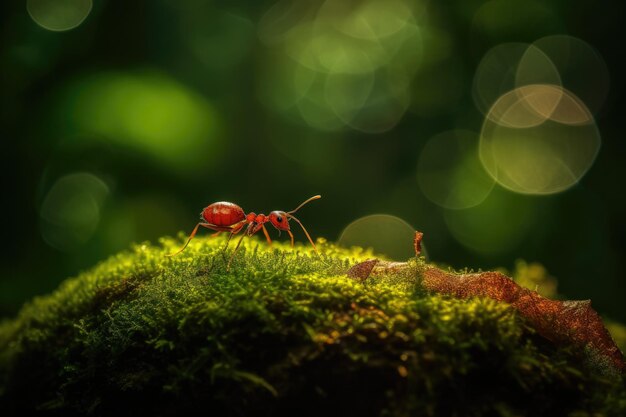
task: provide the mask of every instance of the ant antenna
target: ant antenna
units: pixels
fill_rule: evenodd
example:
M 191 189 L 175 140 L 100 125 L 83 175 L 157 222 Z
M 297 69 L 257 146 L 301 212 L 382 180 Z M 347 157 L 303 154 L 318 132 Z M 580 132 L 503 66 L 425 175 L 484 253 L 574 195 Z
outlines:
M 308 199 L 302 203 L 295 209 L 286 213 L 290 214 L 294 213 L 298 210 L 305 205 L 311 201 L 316 200 L 321 198 L 321 195 L 317 195 Z
M 286 215 L 290 218 L 296 221 L 300 226 L 303 230 L 314 249 L 319 256 L 319 252 L 316 247 L 312 239 L 307 231 L 301 222 L 296 218 L 293 215 L 289 214 L 290 212 Z M 319 198 L 322 196 L 315 196 L 303 203 L 301 206 L 303 205 L 310 200 Z M 292 243 L 293 241 L 293 235 L 292 237 Z
M 321 195 L 316 195 L 312 197 L 311 197 L 299 205 L 298 207 L 291 211 L 287 212 L 286 213 L 288 217 L 296 221 L 300 226 L 303 230 L 312 246 L 318 255 L 319 253 L 312 239 L 306 229 L 300 221 L 292 215 L 294 213 L 302 207 L 311 201 L 316 200 L 321 198 Z M 293 236 L 292 238 L 292 243 L 293 241 Z

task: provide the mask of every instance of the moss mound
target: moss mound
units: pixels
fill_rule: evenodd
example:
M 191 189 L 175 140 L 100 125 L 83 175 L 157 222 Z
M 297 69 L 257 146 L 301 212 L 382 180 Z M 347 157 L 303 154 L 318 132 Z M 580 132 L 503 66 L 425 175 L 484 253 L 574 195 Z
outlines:
M 457 300 L 423 292 L 418 284 L 424 260 L 415 260 L 414 275 L 356 282 L 344 276 L 349 266 L 372 255 L 360 249 L 346 251 L 320 241 L 321 257 L 302 246 L 292 249 L 277 243 L 271 248 L 253 239 L 245 243 L 228 272 L 223 251 L 224 239 L 196 239 L 184 253 L 174 258 L 163 257 L 181 242 L 163 238 L 161 247 L 142 245 L 113 257 L 77 277 L 65 281 L 56 292 L 28 303 L 15 319 L 0 324 L 0 415 L 13 415 L 248 415 L 355 415 L 364 416 L 499 415 L 503 416 L 626 415 L 626 391 L 623 378 L 602 376 L 586 366 L 576 352 L 556 347 L 534 333 L 508 305 L 484 299 Z

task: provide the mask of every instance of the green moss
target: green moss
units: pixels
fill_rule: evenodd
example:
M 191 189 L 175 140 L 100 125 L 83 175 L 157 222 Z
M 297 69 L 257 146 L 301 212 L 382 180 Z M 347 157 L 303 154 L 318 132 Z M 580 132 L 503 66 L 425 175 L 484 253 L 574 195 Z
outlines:
M 608 379 L 587 369 L 575 352 L 556 347 L 535 334 L 509 306 L 489 300 L 458 300 L 425 293 L 418 287 L 423 260 L 413 260 L 413 274 L 368 280 L 363 284 L 345 277 L 349 265 L 373 255 L 360 249 L 345 250 L 320 242 L 321 257 L 302 245 L 293 250 L 280 243 L 270 248 L 254 239 L 244 244 L 228 272 L 223 251 L 224 239 L 196 239 L 185 252 L 174 258 L 163 257 L 181 242 L 163 238 L 161 246 L 141 245 L 115 256 L 75 278 L 66 280 L 53 294 L 32 300 L 15 319 L 0 324 L 0 413 L 4 415 L 46 414 L 143 415 L 292 415 L 297 408 L 299 415 L 504 415 L 618 415 L 626 411 L 626 396 L 623 379 Z

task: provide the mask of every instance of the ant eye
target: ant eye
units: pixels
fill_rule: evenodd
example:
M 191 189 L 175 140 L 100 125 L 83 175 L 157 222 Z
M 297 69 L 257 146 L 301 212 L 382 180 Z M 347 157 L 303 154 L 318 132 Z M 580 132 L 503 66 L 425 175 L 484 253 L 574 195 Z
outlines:
M 277 216 L 276 218 L 277 222 L 281 223 L 283 219 L 282 216 Z

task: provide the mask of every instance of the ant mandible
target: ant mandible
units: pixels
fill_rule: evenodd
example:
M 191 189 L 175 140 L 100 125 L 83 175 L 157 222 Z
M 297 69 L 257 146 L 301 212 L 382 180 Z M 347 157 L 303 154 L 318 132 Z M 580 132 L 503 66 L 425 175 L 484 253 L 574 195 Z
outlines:
M 178 252 L 165 256 L 174 256 L 184 251 L 197 232 L 200 226 L 217 231 L 211 236 L 216 236 L 223 232 L 229 232 L 229 237 L 226 246 L 227 247 L 233 235 L 237 234 L 247 225 L 246 229 L 239 240 L 227 264 L 228 269 L 242 241 L 245 236 L 252 236 L 260 230 L 262 230 L 269 245 L 271 245 L 272 241 L 265 227 L 265 223 L 270 222 L 278 231 L 285 231 L 289 234 L 292 248 L 294 244 L 294 237 L 290 229 L 289 220 L 292 219 L 298 223 L 303 230 L 314 249 L 319 253 L 312 239 L 303 225 L 293 214 L 307 203 L 314 200 L 320 199 L 322 195 L 317 195 L 308 199 L 302 203 L 295 209 L 288 212 L 280 211 L 272 211 L 268 216 L 251 212 L 246 215 L 241 207 L 233 203 L 227 202 L 217 202 L 205 207 L 201 213 L 201 217 L 202 221 L 195 226 L 184 246 Z

